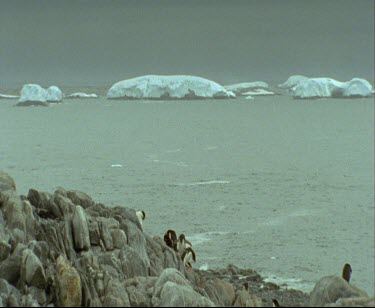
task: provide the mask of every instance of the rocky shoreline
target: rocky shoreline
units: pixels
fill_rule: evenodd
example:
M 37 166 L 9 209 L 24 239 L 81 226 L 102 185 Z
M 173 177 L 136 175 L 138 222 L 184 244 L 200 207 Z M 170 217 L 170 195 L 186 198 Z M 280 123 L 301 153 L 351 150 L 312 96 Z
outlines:
M 272 306 L 272 299 L 277 299 L 282 306 L 333 305 L 337 306 L 350 305 L 374 306 L 374 299 L 368 297 L 366 293 L 352 286 L 340 277 L 332 276 L 334 278 L 319 281 L 311 294 L 278 286 L 272 283 L 266 283 L 258 273 L 252 270 L 239 269 L 233 265 L 221 270 L 201 270 L 186 268 L 178 254 L 164 243 L 163 239 L 158 236 L 151 237 L 143 232 L 142 225 L 138 219 L 135 210 L 120 206 L 111 208 L 96 202 L 89 196 L 82 192 L 60 188 L 51 193 L 30 189 L 27 196 L 17 194 L 15 182 L 7 173 L 0 171 L 0 307 L 29 306 L 97 306 L 157 307 L 162 306 Z

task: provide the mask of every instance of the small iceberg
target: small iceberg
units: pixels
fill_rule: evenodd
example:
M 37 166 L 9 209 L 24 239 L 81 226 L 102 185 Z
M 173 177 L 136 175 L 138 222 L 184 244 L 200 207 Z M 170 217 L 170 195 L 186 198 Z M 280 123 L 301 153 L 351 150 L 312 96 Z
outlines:
M 64 98 L 71 99 L 83 99 L 96 98 L 100 97 L 96 94 L 92 93 L 93 94 L 89 94 L 78 92 L 76 93 L 74 93 L 67 96 Z
M 52 86 L 47 89 L 47 101 L 50 102 L 61 102 L 63 98 L 63 94 L 61 90 L 56 86 Z
M 266 82 L 260 81 L 257 81 L 253 82 L 248 82 L 230 85 L 224 86 L 225 89 L 232 92 L 237 95 L 244 95 L 245 92 L 251 91 L 259 89 L 267 89 L 270 87 L 269 86 Z
M 242 93 L 242 95 L 247 96 L 272 96 L 276 94 L 273 92 L 262 89 L 254 89 L 256 90 L 245 92 L 246 93 Z
M 172 76 L 148 75 L 121 81 L 113 85 L 109 90 L 107 94 L 107 99 L 123 99 L 127 100 L 136 99 L 157 99 L 161 100 L 172 99 L 187 99 L 228 98 L 234 98 L 235 94 L 231 91 L 227 91 L 224 87 L 215 82 L 200 77 L 181 75 Z
M 301 75 L 293 75 L 289 77 L 283 84 L 279 84 L 278 86 L 279 88 L 288 89 L 295 87 L 296 85 L 302 81 L 309 79 L 308 77 Z
M 11 95 L 1 94 L 0 95 L 0 99 L 18 99 L 21 97 L 19 96 Z
M 372 96 L 372 87 L 370 83 L 366 80 L 358 78 L 354 78 L 347 82 L 342 82 L 329 78 L 310 78 L 306 80 L 299 83 L 294 87 L 290 89 L 290 93 L 292 94 L 293 98 L 300 99 L 332 98 L 330 97 L 339 98 L 367 97 Z
M 21 90 L 21 95 L 18 104 L 15 106 L 28 106 L 33 105 L 48 106 L 47 99 L 48 95 L 47 91 L 40 86 L 36 84 L 25 84 Z
M 111 167 L 116 168 L 120 168 L 124 166 L 121 164 L 112 164 Z

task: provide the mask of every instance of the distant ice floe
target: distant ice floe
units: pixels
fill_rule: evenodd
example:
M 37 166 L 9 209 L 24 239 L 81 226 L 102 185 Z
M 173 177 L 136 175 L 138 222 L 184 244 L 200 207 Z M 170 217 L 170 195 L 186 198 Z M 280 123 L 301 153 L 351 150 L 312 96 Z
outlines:
M 48 106 L 48 102 L 58 102 L 62 101 L 62 93 L 60 89 L 55 86 L 51 86 L 47 91 L 39 85 L 35 84 L 25 84 L 21 90 L 20 97 L 17 106 L 24 106 L 37 105 Z
M 207 263 L 200 265 L 199 270 L 202 271 L 206 271 L 210 268 L 209 267 L 208 263 Z
M 0 95 L 0 99 L 18 99 L 21 97 L 19 96 L 11 95 L 1 94 Z
M 246 96 L 245 99 L 254 100 L 254 97 L 252 96 Z
M 107 94 L 107 99 L 192 99 L 215 98 L 234 98 L 235 94 L 231 91 L 227 91 L 224 87 L 215 82 L 200 77 L 181 75 L 172 76 L 150 75 L 139 77 L 121 81 L 113 85 L 109 90 Z
M 282 84 L 279 84 L 278 87 L 281 88 L 285 89 L 289 89 L 295 86 L 300 82 L 309 79 L 308 77 L 301 75 L 291 75 L 287 80 L 287 81 Z
M 119 168 L 124 166 L 121 164 L 112 164 L 111 167 L 115 168 Z
M 255 89 L 255 90 L 242 93 L 242 95 L 247 96 L 272 96 L 276 94 L 273 92 L 262 89 Z
M 248 82 L 230 85 L 224 86 L 225 89 L 232 92 L 237 95 L 245 95 L 244 93 L 249 91 L 253 91 L 259 89 L 268 89 L 269 87 L 268 83 L 261 81 L 257 81 L 253 82 Z
M 342 82 L 329 78 L 310 78 L 300 82 L 297 85 L 290 89 L 290 93 L 294 98 L 301 99 L 328 98 L 334 97 L 335 98 L 363 97 L 368 97 L 372 95 L 372 86 L 367 80 L 358 78 L 354 78 L 351 80 L 346 82 Z
M 174 185 L 181 186 L 195 186 L 204 185 L 221 184 L 228 184 L 231 182 L 229 181 L 213 180 L 215 181 L 204 181 L 198 182 L 182 183 L 178 183 Z
M 96 94 L 92 93 L 93 94 L 88 94 L 80 92 L 76 92 L 78 93 L 74 93 L 67 96 L 64 98 L 71 99 L 84 99 L 93 98 L 97 98 L 100 97 Z

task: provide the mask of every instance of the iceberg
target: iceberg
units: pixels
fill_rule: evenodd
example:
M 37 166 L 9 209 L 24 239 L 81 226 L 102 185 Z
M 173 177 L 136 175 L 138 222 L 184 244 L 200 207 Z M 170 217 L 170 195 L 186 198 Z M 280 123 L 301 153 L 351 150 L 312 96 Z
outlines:
M 63 98 L 63 96 L 62 92 L 59 88 L 55 86 L 52 86 L 47 89 L 47 101 L 50 102 L 61 102 Z
M 329 78 L 310 78 L 297 84 L 296 86 L 290 89 L 293 97 L 299 99 L 304 99 L 327 98 L 333 97 L 337 98 L 354 97 L 367 97 L 372 95 L 372 86 L 368 81 L 363 79 L 355 78 L 347 82 L 342 82 Z
M 40 86 L 36 84 L 27 84 L 25 85 L 24 85 L 21 91 L 21 95 L 19 100 L 17 106 L 40 105 L 48 106 L 47 105 L 47 99 L 48 95 L 47 91 Z
M 98 95 L 93 93 L 94 94 L 89 94 L 78 92 L 76 93 L 74 93 L 67 96 L 64 98 L 71 99 L 81 99 L 92 98 L 96 98 L 100 97 Z
M 276 94 L 273 92 L 262 89 L 254 89 L 256 90 L 245 92 L 246 93 L 242 93 L 242 95 L 247 96 L 271 96 Z
M 181 75 L 170 76 L 152 75 L 147 75 L 118 82 L 111 87 L 107 93 L 107 98 L 110 99 L 194 99 L 217 98 L 234 98 L 235 94 L 231 91 L 227 91 L 224 87 L 212 81 L 200 77 Z
M 300 75 L 291 75 L 287 80 L 287 81 L 282 84 L 279 84 L 278 86 L 279 88 L 288 89 L 295 87 L 299 82 L 304 81 L 310 78 Z
M 0 92 L 0 99 L 18 99 L 21 97 L 19 96 L 11 95 L 1 94 Z
M 224 86 L 224 87 L 226 90 L 234 92 L 237 95 L 242 95 L 242 94 L 251 90 L 262 89 L 268 89 L 269 87 L 269 85 L 265 82 L 261 81 L 257 81 L 255 82 L 248 82 L 230 85 Z

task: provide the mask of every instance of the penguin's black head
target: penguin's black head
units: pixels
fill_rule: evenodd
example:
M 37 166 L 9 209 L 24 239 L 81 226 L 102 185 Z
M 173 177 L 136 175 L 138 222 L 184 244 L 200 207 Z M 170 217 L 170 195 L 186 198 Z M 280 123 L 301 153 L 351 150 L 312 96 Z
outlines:
M 346 263 L 343 268 L 342 274 L 342 278 L 346 280 L 349 283 L 351 276 L 352 272 L 352 268 L 351 268 L 350 264 Z

